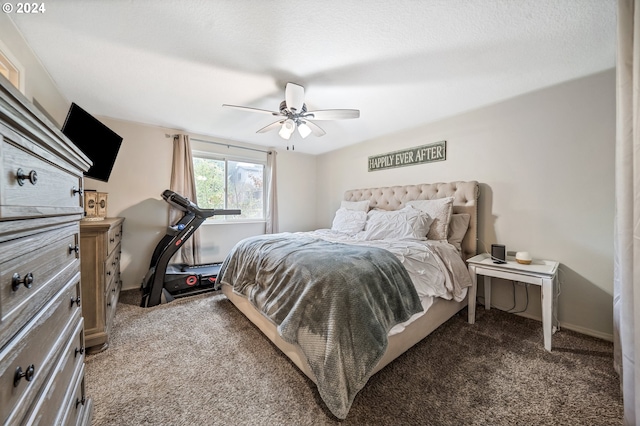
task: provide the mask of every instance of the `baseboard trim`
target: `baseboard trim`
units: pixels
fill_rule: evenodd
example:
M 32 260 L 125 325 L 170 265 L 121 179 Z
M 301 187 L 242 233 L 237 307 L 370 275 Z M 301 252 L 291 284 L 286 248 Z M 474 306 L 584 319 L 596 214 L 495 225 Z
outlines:
M 560 329 L 565 328 L 572 331 L 582 334 L 601 339 L 606 341 L 613 342 L 613 334 L 598 331 L 566 322 L 560 321 Z M 543 322 L 542 321 L 541 317 L 530 314 L 526 312 L 520 312 L 515 314 L 526 318 L 535 320 L 539 322 Z M 511 308 L 494 305 L 492 303 L 491 308 L 494 309 L 498 309 L 503 311 L 507 311 Z M 480 308 L 484 310 L 484 307 Z

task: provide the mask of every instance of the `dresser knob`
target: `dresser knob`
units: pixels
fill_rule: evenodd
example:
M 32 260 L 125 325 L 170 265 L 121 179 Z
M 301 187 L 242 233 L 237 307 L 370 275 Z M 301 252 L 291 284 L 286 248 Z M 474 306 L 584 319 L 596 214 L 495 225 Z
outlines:
M 33 279 L 33 274 L 31 273 L 26 274 L 24 278 L 22 280 L 18 273 L 14 273 L 12 277 L 12 290 L 16 292 L 22 283 L 26 288 L 30 288 L 32 287 Z
M 111 238 L 109 241 L 112 243 L 116 242 L 115 241 L 115 238 Z
M 83 190 L 82 188 L 78 189 L 74 186 L 73 188 L 72 186 L 72 193 L 74 197 L 77 194 L 83 195 Z
M 83 407 L 86 401 L 84 396 L 80 399 L 79 397 L 76 401 L 76 410 L 78 407 L 78 405 L 83 405 Z
M 68 248 L 69 250 L 69 254 L 73 253 L 74 251 L 77 255 L 79 252 L 79 245 L 75 244 L 77 245 L 73 246 L 70 244 Z
M 36 170 L 32 170 L 27 174 L 24 173 L 23 169 L 19 168 L 18 169 L 16 173 L 16 178 L 19 185 L 22 186 L 24 185 L 24 181 L 27 180 L 34 186 L 37 182 L 38 178 Z
M 85 349 L 83 346 L 79 348 L 75 348 L 75 356 L 76 358 L 78 354 L 84 354 Z
M 27 367 L 27 370 L 23 372 L 22 368 L 20 366 L 16 369 L 14 377 L 14 387 L 17 387 L 24 376 L 25 380 L 30 382 L 33 378 L 35 373 L 35 368 L 33 364 L 32 364 Z
M 72 305 L 77 304 L 78 307 L 80 307 L 81 300 L 80 296 L 78 296 L 74 298 L 71 298 L 71 306 L 74 306 Z

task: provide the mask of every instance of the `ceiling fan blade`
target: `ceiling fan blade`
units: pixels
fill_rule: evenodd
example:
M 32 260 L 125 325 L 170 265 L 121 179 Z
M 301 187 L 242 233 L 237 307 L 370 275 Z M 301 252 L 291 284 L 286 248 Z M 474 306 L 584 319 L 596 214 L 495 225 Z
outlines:
M 304 87 L 293 83 L 287 83 L 285 90 L 285 100 L 288 110 L 293 113 L 301 112 L 304 102 Z
M 281 120 L 272 123 L 258 130 L 256 133 L 264 133 L 269 131 L 274 130 L 280 127 L 285 120 Z
M 222 106 L 241 110 L 245 111 L 263 113 L 269 114 L 275 116 L 280 116 L 283 115 L 279 112 L 272 111 L 261 109 L 249 107 L 233 105 L 225 104 L 222 105 Z
M 307 118 L 317 120 L 329 120 L 348 119 L 359 118 L 360 114 L 360 111 L 355 109 L 332 109 L 330 110 L 322 110 L 310 111 L 304 114 L 304 117 Z
M 319 137 L 325 135 L 326 133 L 324 130 L 314 123 L 308 120 L 301 121 L 308 126 L 310 128 L 313 135 Z

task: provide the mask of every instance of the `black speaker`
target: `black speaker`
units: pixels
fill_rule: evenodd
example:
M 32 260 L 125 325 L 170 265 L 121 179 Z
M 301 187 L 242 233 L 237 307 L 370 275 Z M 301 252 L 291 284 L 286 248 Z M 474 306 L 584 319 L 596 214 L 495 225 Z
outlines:
M 492 244 L 491 247 L 491 257 L 494 263 L 501 264 L 506 263 L 506 249 L 505 245 L 497 244 Z

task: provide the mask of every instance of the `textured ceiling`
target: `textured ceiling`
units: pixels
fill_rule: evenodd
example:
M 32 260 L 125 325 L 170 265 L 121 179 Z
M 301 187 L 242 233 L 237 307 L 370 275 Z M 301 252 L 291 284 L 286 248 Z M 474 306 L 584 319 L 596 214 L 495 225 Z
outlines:
M 44 15 L 9 15 L 64 95 L 93 114 L 178 129 L 219 138 L 284 148 L 287 144 L 275 131 L 258 135 L 255 131 L 275 120 L 269 116 L 220 107 L 224 103 L 276 110 L 284 96 L 284 86 L 288 80 L 305 86 L 308 109 L 356 108 L 361 110 L 360 119 L 318 122 L 327 133 L 322 138 L 293 136 L 289 143 L 298 151 L 316 154 L 417 126 L 561 82 L 615 67 L 616 0 L 352 0 L 326 1 L 286 0 L 274 1 L 252 0 L 144 0 L 84 1 L 58 0 L 47 3 Z

